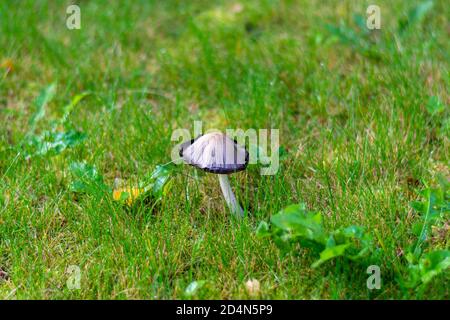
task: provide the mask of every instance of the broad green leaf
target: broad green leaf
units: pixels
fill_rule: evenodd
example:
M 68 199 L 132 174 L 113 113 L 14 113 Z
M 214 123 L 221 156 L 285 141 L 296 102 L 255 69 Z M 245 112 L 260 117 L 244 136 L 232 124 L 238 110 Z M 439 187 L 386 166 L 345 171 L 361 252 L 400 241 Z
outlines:
M 95 167 L 84 162 L 72 162 L 70 165 L 70 171 L 78 178 L 84 179 L 86 178 L 90 180 L 97 181 L 99 182 L 104 180 L 103 179 L 101 175 L 100 175 Z
M 340 228 L 333 232 L 333 236 L 338 244 L 345 242 L 352 241 L 354 244 L 356 240 L 362 245 L 370 245 L 372 241 L 372 237 L 366 232 L 364 227 L 352 225 L 344 228 Z
M 57 85 L 58 84 L 54 83 L 43 89 L 39 95 L 36 99 L 34 103 L 36 109 L 30 120 L 30 125 L 34 128 L 37 122 L 45 116 L 46 111 L 45 109 L 48 103 L 52 100 L 56 93 Z
M 320 259 L 314 262 L 311 267 L 315 268 L 319 266 L 325 262 L 331 259 L 344 255 L 346 249 L 352 244 L 348 243 L 345 243 L 347 244 L 338 245 L 325 248 L 320 254 Z
M 444 185 L 441 185 L 441 188 L 437 189 L 429 188 L 421 192 L 421 194 L 424 199 L 422 202 L 416 201 L 411 204 L 413 208 L 419 212 L 420 221 L 415 223 L 412 231 L 419 237 L 412 249 L 417 260 L 420 257 L 422 250 L 420 250 L 423 245 L 427 240 L 430 233 L 431 227 L 444 218 L 444 216 L 449 214 L 450 203 L 448 195 Z M 420 230 L 418 229 L 420 224 Z
M 367 29 L 366 20 L 367 18 L 360 14 L 354 14 L 353 16 L 353 20 L 355 24 L 358 28 L 359 30 L 357 31 L 367 34 L 370 32 L 368 28 Z
M 333 248 L 334 246 L 349 245 L 346 247 L 345 256 L 350 259 L 355 260 L 360 259 L 368 253 L 372 251 L 373 245 L 372 237 L 366 233 L 364 228 L 360 226 L 352 226 L 347 227 L 338 229 L 332 233 L 331 238 L 335 241 L 328 240 L 327 244 L 327 248 Z
M 403 19 L 399 21 L 399 31 L 402 32 L 406 30 L 409 27 L 420 22 L 432 8 L 433 6 L 433 1 L 429 0 L 428 1 L 424 1 L 418 5 L 416 6 L 408 12 L 407 19 Z
M 328 32 L 339 40 L 339 42 L 350 47 L 361 54 L 371 58 L 378 59 L 382 57 L 378 48 L 374 46 L 368 41 L 367 36 L 368 32 L 362 33 L 357 33 L 351 28 L 342 23 L 339 26 L 329 25 L 326 26 Z M 363 29 L 367 29 L 366 27 Z
M 408 20 L 410 24 L 413 23 L 420 22 L 432 8 L 433 6 L 433 2 L 432 0 L 428 0 L 421 3 L 408 12 Z
M 28 146 L 32 149 L 27 152 L 27 157 L 36 156 L 43 156 L 47 154 L 51 156 L 58 155 L 66 149 L 74 146 L 80 143 L 86 139 L 86 134 L 79 131 L 71 130 L 67 131 L 58 131 L 52 132 L 46 131 L 40 135 L 36 136 L 36 135 L 31 136 L 28 140 Z
M 338 38 L 340 42 L 347 45 L 351 45 L 356 47 L 360 47 L 362 43 L 362 40 L 360 36 L 352 29 L 343 24 L 342 24 L 338 26 L 331 25 L 327 25 L 326 27 L 330 33 Z
M 416 264 L 416 258 L 414 254 L 412 254 L 412 251 L 408 251 L 405 255 L 405 258 L 410 265 L 414 264 L 415 262 Z
M 402 280 L 402 282 L 406 287 L 410 288 L 419 287 L 428 283 L 435 277 L 445 272 L 450 266 L 450 251 L 446 250 L 437 250 L 423 254 L 418 261 L 415 257 L 410 251 L 407 256 L 407 261 L 409 262 L 408 269 L 408 277 L 406 280 Z
M 426 105 L 426 110 L 432 115 L 440 113 L 444 111 L 446 107 L 445 106 L 440 100 L 438 97 L 434 96 L 433 96 L 431 97 L 430 97 L 427 104 Z
M 412 203 L 410 204 L 412 208 L 419 212 L 425 212 L 426 210 L 426 208 L 425 203 L 423 203 L 419 201 L 412 201 L 414 202 L 410 202 Z
M 265 237 L 270 236 L 269 226 L 266 221 L 261 221 L 257 228 L 256 233 L 257 236 L 260 237 Z
M 434 251 L 424 254 L 422 258 L 420 259 L 419 264 L 420 275 L 421 279 L 424 284 L 428 283 L 431 279 L 440 274 L 450 267 L 450 251 L 446 250 L 437 250 L 439 251 Z
M 153 196 L 157 199 L 161 199 L 164 193 L 164 189 L 172 175 L 175 169 L 175 166 L 169 165 L 157 165 L 155 169 L 150 176 L 151 182 L 145 189 L 145 191 L 151 190 Z
M 287 207 L 271 217 L 271 223 L 277 228 L 285 232 L 287 232 L 294 237 L 302 237 L 309 240 L 313 240 L 319 243 L 325 244 L 325 235 L 323 229 L 321 214 L 307 211 L 304 204 L 299 204 L 297 205 L 292 205 Z
M 415 264 L 409 264 L 408 267 L 408 271 L 407 278 L 405 279 L 400 278 L 399 281 L 404 287 L 409 288 L 413 288 L 419 286 L 421 283 L 420 275 L 419 266 Z M 407 258 L 408 262 L 409 260 L 414 262 L 415 258 L 412 254 Z
M 70 191 L 78 193 L 94 193 L 98 191 L 105 191 L 109 189 L 104 183 L 102 175 L 98 173 L 97 169 L 95 167 L 84 162 L 72 162 L 69 168 L 72 174 L 75 178 L 70 185 Z
M 271 217 L 271 229 L 265 221 L 261 222 L 256 232 L 261 237 L 270 237 L 283 253 L 293 249 L 295 244 L 300 244 L 300 246 L 310 248 L 319 255 L 320 252 L 320 259 L 315 262 L 313 266 L 316 267 L 328 260 L 340 256 L 354 260 L 360 259 L 373 251 L 373 244 L 372 237 L 360 226 L 352 226 L 341 228 L 329 233 L 324 230 L 322 218 L 321 214 L 313 212 L 307 210 L 305 204 L 290 205 Z
M 450 262 L 450 254 L 448 250 L 440 250 L 428 252 L 426 244 L 433 225 L 446 221 L 450 212 L 450 197 L 448 193 L 448 181 L 443 181 L 440 177 L 440 188 L 429 188 L 421 192 L 423 199 L 422 201 L 414 201 L 411 205 L 418 213 L 418 219 L 421 220 L 415 222 L 412 228 L 413 233 L 418 237 L 414 244 L 407 251 L 405 257 L 408 263 L 408 277 L 406 280 L 400 279 L 400 283 L 410 288 L 418 287 L 422 284 L 427 284 L 432 278 L 448 269 Z

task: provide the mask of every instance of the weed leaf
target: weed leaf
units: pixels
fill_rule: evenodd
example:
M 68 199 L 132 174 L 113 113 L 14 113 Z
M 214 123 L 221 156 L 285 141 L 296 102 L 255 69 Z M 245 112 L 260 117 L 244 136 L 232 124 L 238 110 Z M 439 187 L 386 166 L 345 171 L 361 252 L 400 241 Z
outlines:
M 445 110 L 445 105 L 441 102 L 439 98 L 435 96 L 431 96 L 433 97 L 430 97 L 427 104 L 426 105 L 426 109 L 428 112 L 428 113 L 432 115 L 441 113 L 442 112 Z
M 48 155 L 52 156 L 57 155 L 64 151 L 66 149 L 77 145 L 86 139 L 86 134 L 79 131 L 73 130 L 67 131 L 60 131 L 52 132 L 46 131 L 39 135 L 33 135 L 28 138 L 28 146 L 31 150 L 27 150 L 26 157 L 28 158 L 34 156 L 43 156 Z
M 165 188 L 167 185 L 175 170 L 175 166 L 168 164 L 164 165 L 157 165 L 153 172 L 151 173 L 150 178 L 150 183 L 144 189 L 146 191 L 150 190 L 153 196 L 157 199 L 161 199 L 165 193 Z
M 344 255 L 345 251 L 350 245 L 350 243 L 346 243 L 346 244 L 330 246 L 325 249 L 320 253 L 320 259 L 314 262 L 311 267 L 316 268 L 328 260 Z
M 325 238 L 324 237 L 321 214 L 307 211 L 304 204 L 298 204 L 289 206 L 282 210 L 278 214 L 271 216 L 271 223 L 277 228 L 292 235 L 293 237 L 297 237 L 318 242 L 319 243 L 323 243 Z
M 270 236 L 269 226 L 267 222 L 263 221 L 261 221 L 256 230 L 256 235 L 261 238 Z
M 426 254 L 420 259 L 419 266 L 420 273 L 421 279 L 424 284 L 428 283 L 432 278 L 442 273 L 450 267 L 450 251 L 446 250 L 440 250 L 436 251 L 433 251 Z
M 424 199 L 423 201 L 414 201 L 411 205 L 419 214 L 422 220 L 416 223 L 412 230 L 418 237 L 412 249 L 412 253 L 417 261 L 420 256 L 422 251 L 421 248 L 428 238 L 428 236 L 431 231 L 431 227 L 447 215 L 450 211 L 450 206 L 449 195 L 444 184 L 440 189 L 434 189 L 430 188 L 425 190 L 421 193 Z
M 67 120 L 70 114 L 75 107 L 85 98 L 91 95 L 93 93 L 89 92 L 83 92 L 79 94 L 72 98 L 71 102 L 64 107 L 64 111 L 63 115 L 60 120 L 60 123 L 64 124 Z
M 433 2 L 432 0 L 428 0 L 421 3 L 412 9 L 408 12 L 407 19 L 403 19 L 399 21 L 399 31 L 402 32 L 406 31 L 406 29 L 415 24 L 419 23 L 433 7 Z
M 262 221 L 259 225 L 256 232 L 259 237 L 270 237 L 284 253 L 295 247 L 291 245 L 297 243 L 301 246 L 311 248 L 319 255 L 319 259 L 311 266 L 315 268 L 329 260 L 341 256 L 354 260 L 362 258 L 373 250 L 373 244 L 372 237 L 366 233 L 363 227 L 357 226 L 351 226 L 338 229 L 329 233 L 325 231 L 321 214 L 316 212 L 307 211 L 305 204 L 295 204 L 287 207 L 271 217 L 271 228 L 266 222 Z
M 57 85 L 56 83 L 53 83 L 41 91 L 41 92 L 34 102 L 36 108 L 35 113 L 31 116 L 30 121 L 30 125 L 34 128 L 38 121 L 42 119 L 45 115 L 46 110 L 45 109 L 48 103 L 52 100 L 56 93 Z
M 74 179 L 70 185 L 70 191 L 77 193 L 83 193 L 94 194 L 100 191 L 107 191 L 109 188 L 105 184 L 102 175 L 98 173 L 97 169 L 95 167 L 84 162 L 72 162 L 69 167 L 70 171 L 74 177 Z

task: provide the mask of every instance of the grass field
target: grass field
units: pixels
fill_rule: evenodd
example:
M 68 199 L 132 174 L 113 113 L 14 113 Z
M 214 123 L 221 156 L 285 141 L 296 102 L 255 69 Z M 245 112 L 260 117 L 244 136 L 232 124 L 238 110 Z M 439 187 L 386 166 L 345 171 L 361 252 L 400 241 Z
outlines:
M 406 287 L 398 280 L 407 275 L 411 263 L 405 258 L 409 247 L 417 240 L 412 228 L 421 218 L 410 202 L 424 199 L 419 191 L 436 187 L 449 179 L 449 57 L 450 7 L 446 1 L 376 1 L 381 10 L 381 30 L 366 29 L 366 8 L 375 1 L 168 1 L 81 1 L 81 30 L 69 30 L 66 26 L 68 2 L 60 1 L 0 1 L 0 224 L 0 299 L 250 299 L 449 299 L 449 269 L 419 287 Z M 172 131 L 178 128 L 192 129 L 195 120 L 202 120 L 205 128 L 278 128 L 283 151 L 278 172 L 272 176 L 260 176 L 260 165 L 249 165 L 248 170 L 230 176 L 232 186 L 247 213 L 242 221 L 233 217 L 227 209 L 216 177 L 186 165 L 176 167 L 159 200 L 134 201 L 132 206 L 114 199 L 112 189 L 145 184 L 157 166 L 171 161 Z M 352 225 L 364 226 L 373 238 L 374 254 L 356 262 L 340 257 L 311 269 L 318 254 L 298 246 L 284 255 L 273 239 L 257 237 L 257 226 L 288 205 L 304 202 L 309 210 L 321 212 L 326 230 Z M 428 250 L 449 250 L 448 214 L 433 227 L 424 245 Z M 371 290 L 366 287 L 368 265 L 380 265 L 382 288 Z M 80 289 L 70 288 L 69 266 L 79 267 Z M 93 167 L 82 167 L 92 180 L 78 182 L 75 165 L 81 162 Z M 253 292 L 245 285 L 249 279 L 256 279 L 261 287 Z

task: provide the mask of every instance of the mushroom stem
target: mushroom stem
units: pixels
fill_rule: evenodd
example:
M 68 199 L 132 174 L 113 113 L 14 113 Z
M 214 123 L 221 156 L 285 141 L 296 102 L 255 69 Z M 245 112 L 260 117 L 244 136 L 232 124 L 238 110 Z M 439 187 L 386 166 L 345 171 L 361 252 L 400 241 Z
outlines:
M 243 217 L 244 216 L 244 212 L 240 205 L 239 204 L 231 188 L 227 175 L 223 174 L 219 174 L 219 180 L 222 191 L 225 199 L 230 209 L 233 213 L 234 214 L 239 217 Z

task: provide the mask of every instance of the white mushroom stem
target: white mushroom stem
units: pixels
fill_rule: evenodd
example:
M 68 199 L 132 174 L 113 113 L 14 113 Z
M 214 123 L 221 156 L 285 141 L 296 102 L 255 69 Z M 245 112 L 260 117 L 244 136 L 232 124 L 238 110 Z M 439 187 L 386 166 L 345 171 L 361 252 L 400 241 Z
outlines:
M 230 209 L 235 215 L 239 217 L 243 217 L 244 216 L 244 212 L 240 205 L 239 204 L 231 188 L 227 175 L 223 174 L 219 174 L 219 180 L 222 191 L 225 199 Z

